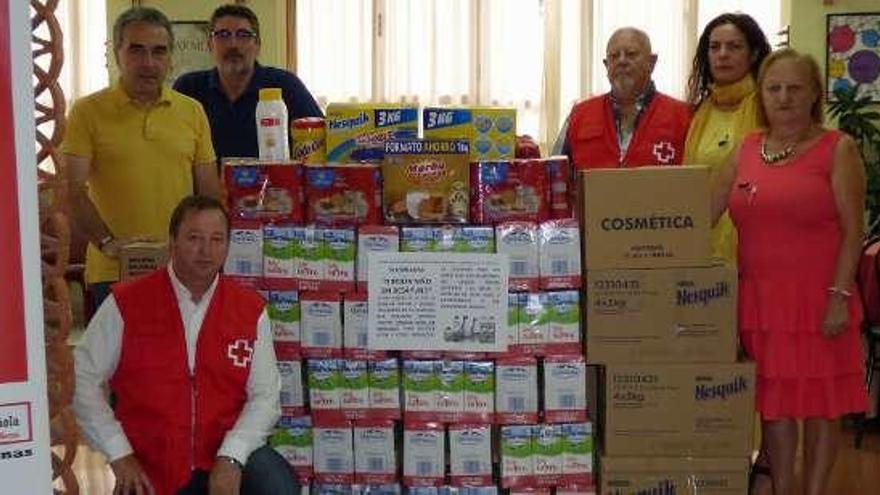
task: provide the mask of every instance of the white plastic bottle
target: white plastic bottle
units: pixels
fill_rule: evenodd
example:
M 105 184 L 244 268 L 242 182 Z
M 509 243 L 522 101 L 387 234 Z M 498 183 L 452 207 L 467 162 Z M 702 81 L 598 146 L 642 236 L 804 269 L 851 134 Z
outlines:
M 286 106 L 282 97 L 282 92 L 280 88 L 264 88 L 259 90 L 259 101 L 256 108 L 256 119 L 259 154 L 259 159 L 278 160 L 289 160 L 288 122 L 288 115 Z

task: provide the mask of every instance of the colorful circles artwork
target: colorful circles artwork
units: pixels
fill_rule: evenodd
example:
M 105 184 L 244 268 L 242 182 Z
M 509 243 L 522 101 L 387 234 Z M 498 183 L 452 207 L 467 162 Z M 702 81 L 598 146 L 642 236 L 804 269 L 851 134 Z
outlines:
M 849 89 L 859 84 L 859 96 L 870 96 L 873 101 L 880 101 L 880 13 L 865 13 L 861 14 L 828 14 L 827 49 L 827 85 L 829 93 L 843 89 Z

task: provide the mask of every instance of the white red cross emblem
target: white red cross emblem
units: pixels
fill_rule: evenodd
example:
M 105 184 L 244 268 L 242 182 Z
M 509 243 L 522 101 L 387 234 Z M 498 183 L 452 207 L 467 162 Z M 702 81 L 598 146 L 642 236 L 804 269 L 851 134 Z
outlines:
M 652 153 L 655 156 L 659 163 L 667 164 L 673 161 L 676 156 L 676 150 L 670 141 L 660 141 L 653 145 Z
M 227 355 L 232 361 L 234 366 L 239 367 L 247 367 L 248 363 L 252 360 L 253 352 L 253 348 L 249 341 L 245 339 L 239 339 L 228 345 Z

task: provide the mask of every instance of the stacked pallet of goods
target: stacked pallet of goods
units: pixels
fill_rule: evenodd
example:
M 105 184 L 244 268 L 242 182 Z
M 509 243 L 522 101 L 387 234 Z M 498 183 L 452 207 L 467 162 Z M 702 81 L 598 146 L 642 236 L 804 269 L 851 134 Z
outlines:
M 747 492 L 746 481 L 751 449 L 755 379 L 753 363 L 737 362 L 736 317 L 737 278 L 735 268 L 711 262 L 709 254 L 709 170 L 703 167 L 649 167 L 637 169 L 592 170 L 582 173 L 586 279 L 586 354 L 589 364 L 599 365 L 601 452 L 600 486 L 602 494 L 742 494 Z
M 330 104 L 325 121 L 294 122 L 294 161 L 277 163 L 241 159 L 223 165 L 227 201 L 234 220 L 225 272 L 262 291 L 268 303 L 283 384 L 283 416 L 271 441 L 305 485 L 320 493 L 467 493 L 490 495 L 504 491 L 544 494 L 593 493 L 592 405 L 587 403 L 581 317 L 581 239 L 569 193 L 573 179 L 567 158 L 514 159 L 516 110 L 501 108 L 423 108 L 420 140 L 417 108 L 407 106 Z M 376 276 L 380 263 L 424 263 L 426 272 L 450 274 L 446 284 L 438 278 Z M 393 321 L 414 321 L 410 335 L 432 334 L 436 339 L 400 339 L 392 343 L 381 333 Z M 460 314 L 425 312 L 437 298 L 458 306 Z M 467 312 L 474 307 L 500 309 L 495 315 L 475 317 Z

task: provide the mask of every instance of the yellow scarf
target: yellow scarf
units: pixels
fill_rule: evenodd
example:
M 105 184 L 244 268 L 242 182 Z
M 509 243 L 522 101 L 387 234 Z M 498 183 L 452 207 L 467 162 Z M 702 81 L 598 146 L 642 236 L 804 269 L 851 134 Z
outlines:
M 699 105 L 692 119 L 687 137 L 685 149 L 685 163 L 692 163 L 706 125 L 716 104 L 727 106 L 739 103 L 738 107 L 734 110 L 733 127 L 731 131 L 731 138 L 735 144 L 734 148 L 739 145 L 746 134 L 758 128 L 756 86 L 751 74 L 732 84 L 721 86 L 713 84 L 710 89 L 710 96 Z
M 728 109 L 738 104 L 735 109 L 728 111 L 734 113 L 729 136 L 733 146 L 730 147 L 731 153 L 738 148 L 746 134 L 758 128 L 756 84 L 750 74 L 735 83 L 723 86 L 713 85 L 709 97 L 700 104 L 695 113 L 690 125 L 686 141 L 684 163 L 706 165 L 710 166 L 713 185 L 717 174 L 729 157 L 725 157 L 720 163 L 698 163 L 699 146 L 708 123 L 713 116 L 722 111 L 715 105 L 721 105 Z M 712 245 L 713 257 L 720 258 L 732 263 L 736 262 L 737 233 L 729 217 L 725 212 L 712 231 Z

